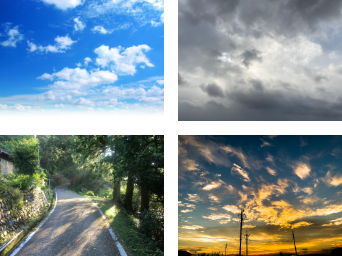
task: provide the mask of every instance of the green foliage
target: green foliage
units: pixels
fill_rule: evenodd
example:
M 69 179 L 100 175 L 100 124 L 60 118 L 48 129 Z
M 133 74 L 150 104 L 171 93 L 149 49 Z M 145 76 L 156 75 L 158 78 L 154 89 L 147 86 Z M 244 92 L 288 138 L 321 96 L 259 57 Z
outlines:
M 37 187 L 41 187 L 42 186 L 44 181 L 42 177 L 43 176 L 36 173 L 34 175 L 30 176 L 31 175 L 19 174 L 14 174 L 6 175 L 6 181 L 8 186 L 22 190 L 31 190 Z
M 94 192 L 90 190 L 88 191 L 87 191 L 86 195 L 93 196 L 95 196 Z
M 39 158 L 38 153 L 38 139 L 31 137 L 27 138 L 21 138 L 21 139 L 2 142 L 2 146 L 11 153 L 10 157 L 12 160 L 19 173 L 32 175 L 36 170 L 38 166 L 38 162 Z
M 17 210 L 15 209 L 20 210 L 24 207 L 24 203 L 23 200 L 24 196 L 22 192 L 17 188 L 14 188 L 9 191 L 11 201 L 12 211 Z
M 163 250 L 164 238 L 164 215 L 158 214 L 158 213 L 145 210 L 140 215 L 140 222 L 139 231 L 149 237 L 153 238 L 160 249 Z

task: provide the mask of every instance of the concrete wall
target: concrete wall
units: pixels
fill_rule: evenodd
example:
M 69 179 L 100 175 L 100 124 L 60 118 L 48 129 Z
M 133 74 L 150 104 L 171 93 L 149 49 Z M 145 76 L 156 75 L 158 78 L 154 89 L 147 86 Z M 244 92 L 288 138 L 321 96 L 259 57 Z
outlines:
M 25 207 L 20 211 L 15 212 L 11 211 L 11 207 L 10 202 L 8 197 L 9 195 L 8 191 L 6 191 L 2 194 L 0 194 L 0 237 L 4 239 L 5 238 L 14 234 L 13 232 L 18 232 L 22 230 L 26 223 L 28 222 L 46 209 L 47 209 L 48 205 L 40 189 L 36 189 L 30 192 L 22 191 L 24 195 L 24 199 L 23 199 Z M 48 195 L 45 197 L 48 198 Z
M 9 174 L 13 173 L 14 166 L 13 163 L 4 159 L 1 159 L 1 174 Z

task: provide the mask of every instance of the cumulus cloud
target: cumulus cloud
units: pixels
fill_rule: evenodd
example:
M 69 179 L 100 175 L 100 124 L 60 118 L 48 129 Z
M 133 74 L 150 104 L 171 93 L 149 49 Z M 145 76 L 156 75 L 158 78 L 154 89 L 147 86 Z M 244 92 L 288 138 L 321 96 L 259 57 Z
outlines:
M 154 67 L 154 66 L 145 55 L 144 53 L 152 49 L 147 45 L 143 45 L 133 46 L 125 49 L 121 47 L 113 48 L 109 48 L 109 46 L 102 45 L 93 51 L 99 56 L 96 59 L 96 63 L 103 68 L 110 66 L 111 69 L 116 71 L 124 75 L 134 75 L 136 72 L 136 66 L 141 63 L 142 63 L 149 67 Z
M 112 30 L 108 30 L 106 29 L 102 26 L 96 26 L 91 30 L 95 33 L 98 32 L 96 33 L 106 34 L 110 34 L 114 31 Z
M 55 82 L 49 86 L 52 88 L 61 90 L 62 89 L 67 89 L 67 90 L 93 87 L 104 84 L 109 84 L 113 83 L 118 79 L 117 75 L 109 71 L 92 71 L 88 72 L 87 70 L 78 68 L 73 69 L 67 68 L 62 69 L 64 70 L 50 74 L 45 73 L 37 78 L 37 79 L 54 81 Z
M 84 59 L 84 65 L 87 66 L 88 66 L 88 64 L 93 60 L 91 58 L 87 57 L 85 58 Z
M 164 80 L 157 80 L 156 82 L 161 85 L 165 84 L 164 83 Z
M 1 45 L 5 47 L 16 47 L 18 42 L 22 40 L 23 40 L 24 36 L 20 33 L 18 27 L 20 26 L 15 26 L 11 28 L 11 23 L 5 23 L 5 35 L 2 35 L 0 32 L 0 36 L 6 36 L 7 38 L 7 40 L 3 41 L 0 42 Z
M 83 22 L 78 19 L 81 17 L 78 17 L 74 19 L 75 24 L 74 25 L 74 30 L 77 31 L 82 31 L 84 30 L 86 26 Z
M 53 5 L 57 8 L 63 10 L 71 9 L 77 7 L 79 5 L 83 4 L 83 0 L 40 0 L 43 2 L 47 4 L 49 4 Z
M 299 178 L 303 179 L 307 178 L 310 174 L 311 169 L 307 164 L 303 163 L 298 163 L 294 170 L 294 172 Z
M 67 35 L 65 36 L 58 36 L 54 39 L 56 42 L 56 44 L 54 45 L 43 46 L 34 44 L 33 42 L 27 41 L 29 47 L 28 51 L 30 52 L 34 52 L 36 51 L 48 53 L 48 52 L 57 53 L 63 53 L 72 47 L 70 46 L 78 41 L 74 41 Z

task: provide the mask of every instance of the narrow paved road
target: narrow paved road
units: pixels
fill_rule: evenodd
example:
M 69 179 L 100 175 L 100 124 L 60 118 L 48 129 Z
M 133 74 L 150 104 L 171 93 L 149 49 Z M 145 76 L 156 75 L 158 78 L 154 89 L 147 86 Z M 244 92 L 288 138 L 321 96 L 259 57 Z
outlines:
M 64 188 L 57 188 L 58 199 L 56 208 L 47 221 L 43 225 L 15 256 L 26 256 L 30 255 L 41 256 L 68 255 L 92 255 L 114 255 L 121 256 L 97 208 L 89 201 L 83 197 L 77 195 Z

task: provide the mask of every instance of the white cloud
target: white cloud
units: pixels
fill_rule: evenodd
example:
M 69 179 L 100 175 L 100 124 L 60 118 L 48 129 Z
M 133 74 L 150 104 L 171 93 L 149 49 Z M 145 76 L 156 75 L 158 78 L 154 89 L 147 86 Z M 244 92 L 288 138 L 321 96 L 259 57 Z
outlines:
M 73 101 L 73 104 L 79 105 L 94 106 L 95 106 L 95 103 L 89 100 L 83 98 L 79 98 L 79 99 Z
M 14 109 L 18 111 L 30 111 L 31 109 L 31 107 L 29 106 L 24 106 L 20 104 L 15 104 L 13 108 Z
M 93 87 L 104 84 L 109 84 L 113 83 L 118 79 L 116 74 L 109 71 L 91 71 L 90 74 L 87 70 L 78 68 L 72 69 L 68 68 L 64 68 L 64 69 L 58 72 L 51 74 L 46 73 L 36 79 L 47 80 L 45 79 L 53 80 L 57 80 L 49 87 L 56 89 L 78 89 L 86 87 Z
M 55 7 L 62 10 L 66 10 L 70 8 L 74 8 L 79 5 L 84 3 L 83 2 L 82 0 L 40 0 L 43 2 L 48 4 L 52 4 L 56 6 Z
M 164 84 L 164 80 L 157 80 L 157 83 L 161 85 L 163 85 Z
M 65 105 L 63 104 L 55 104 L 54 107 L 56 108 L 60 108 L 64 109 L 65 107 Z
M 67 35 L 65 36 L 58 36 L 54 39 L 56 42 L 56 44 L 52 46 L 52 45 L 45 46 L 37 45 L 29 41 L 27 41 L 29 47 L 28 51 L 32 52 L 37 51 L 48 53 L 48 52 L 57 53 L 64 53 L 66 49 L 67 50 L 70 49 L 71 45 L 77 42 L 78 41 L 74 41 Z
M 118 100 L 116 99 L 112 99 L 108 101 L 100 101 L 96 103 L 97 106 L 104 107 L 116 107 L 114 106 L 118 105 Z
M 86 26 L 83 22 L 79 20 L 79 17 L 78 17 L 74 19 L 75 24 L 74 25 L 74 30 L 76 31 L 80 31 L 84 30 L 84 29 Z
M 107 95 L 110 95 L 117 98 L 124 99 L 134 98 L 140 101 L 150 101 L 148 102 L 155 101 L 161 101 L 163 100 L 164 90 L 156 86 L 154 86 L 147 90 L 146 90 L 142 88 L 136 88 L 138 89 L 133 88 L 125 89 L 121 89 L 118 87 L 109 87 L 104 90 L 103 93 Z
M 87 57 L 84 59 L 84 65 L 87 66 L 88 66 L 89 62 L 93 61 L 92 60 L 91 58 Z
M 1 45 L 5 47 L 16 47 L 17 42 L 23 40 L 24 36 L 21 34 L 20 33 L 18 29 L 18 26 L 16 26 L 10 29 L 10 24 L 12 23 L 5 23 L 6 27 L 5 32 L 6 30 L 6 35 L 8 36 L 7 40 L 0 42 Z
M 119 72 L 124 75 L 134 75 L 136 72 L 136 65 L 140 63 L 144 63 L 146 65 L 150 67 L 154 67 L 154 66 L 143 53 L 152 49 L 147 45 L 143 45 L 133 46 L 125 49 L 119 46 L 118 48 L 109 48 L 108 46 L 102 45 L 93 51 L 99 56 L 96 59 L 96 63 L 100 66 L 104 68 L 111 64 L 111 69 Z
M 112 30 L 108 30 L 106 29 L 102 26 L 96 26 L 91 30 L 95 33 L 98 32 L 98 33 L 105 34 L 110 34 L 114 31 Z
M 0 109 L 4 110 L 8 108 L 9 107 L 5 104 L 0 104 Z

